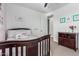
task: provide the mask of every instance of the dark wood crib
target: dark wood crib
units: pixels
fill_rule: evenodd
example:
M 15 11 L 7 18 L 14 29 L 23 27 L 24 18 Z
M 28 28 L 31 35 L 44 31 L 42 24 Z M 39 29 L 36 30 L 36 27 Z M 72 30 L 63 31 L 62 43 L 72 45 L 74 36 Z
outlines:
M 12 56 L 13 54 L 12 50 L 13 52 L 13 47 L 15 47 L 15 56 L 18 56 L 18 51 L 19 53 L 18 48 L 19 47 L 20 47 L 21 53 L 21 54 L 19 55 L 24 56 L 23 53 L 24 53 L 23 51 L 24 49 L 23 50 L 24 45 L 26 49 L 25 48 L 26 52 L 25 51 L 27 57 L 28 56 L 50 56 L 50 35 L 47 35 L 43 36 L 39 38 L 31 40 L 24 41 L 26 40 L 22 41 L 24 40 L 18 41 L 8 41 L 0 42 L 0 50 L 3 52 L 0 52 L 2 55 L 2 56 L 6 56 L 6 50 L 8 47 L 9 51 L 8 50 L 9 56 Z

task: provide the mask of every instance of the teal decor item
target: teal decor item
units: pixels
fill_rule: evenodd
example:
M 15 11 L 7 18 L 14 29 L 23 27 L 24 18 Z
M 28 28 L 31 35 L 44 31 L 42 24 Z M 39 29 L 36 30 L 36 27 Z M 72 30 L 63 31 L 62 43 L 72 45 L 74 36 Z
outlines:
M 75 14 L 77 15 L 73 15 L 73 21 L 79 21 L 79 14 Z
M 66 18 L 65 17 L 61 17 L 63 18 L 60 18 L 60 23 L 65 23 L 66 22 Z

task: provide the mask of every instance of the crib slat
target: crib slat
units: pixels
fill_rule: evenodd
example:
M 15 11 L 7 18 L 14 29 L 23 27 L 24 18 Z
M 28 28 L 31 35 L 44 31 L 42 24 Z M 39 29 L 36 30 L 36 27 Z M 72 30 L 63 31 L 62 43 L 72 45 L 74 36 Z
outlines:
M 28 46 L 26 46 L 26 56 L 28 56 Z
M 40 57 L 41 55 L 41 41 L 40 43 Z
M 21 46 L 21 56 L 23 56 L 23 46 Z
M 43 55 L 43 40 L 42 42 L 42 57 Z
M 46 53 L 48 53 L 48 39 L 46 39 Z M 46 55 L 47 57 L 47 54 Z
M 12 56 L 12 47 L 10 47 L 9 50 L 9 56 Z
M 49 57 L 50 55 L 50 36 L 49 38 Z
M 5 48 L 3 48 L 2 51 L 2 56 L 5 56 Z
M 51 55 L 50 54 L 50 39 L 51 38 L 47 39 L 47 56 Z
M 49 51 L 49 39 L 47 39 L 47 54 Z
M 46 54 L 46 39 L 45 41 L 45 56 Z
M 16 56 L 18 56 L 18 47 L 16 45 Z

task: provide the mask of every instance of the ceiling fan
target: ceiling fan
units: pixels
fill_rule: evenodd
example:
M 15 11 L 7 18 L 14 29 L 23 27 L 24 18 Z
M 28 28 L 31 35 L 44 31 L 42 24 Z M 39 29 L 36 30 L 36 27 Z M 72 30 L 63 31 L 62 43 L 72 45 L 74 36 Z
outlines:
M 46 8 L 48 4 L 49 3 L 45 3 L 44 6 Z

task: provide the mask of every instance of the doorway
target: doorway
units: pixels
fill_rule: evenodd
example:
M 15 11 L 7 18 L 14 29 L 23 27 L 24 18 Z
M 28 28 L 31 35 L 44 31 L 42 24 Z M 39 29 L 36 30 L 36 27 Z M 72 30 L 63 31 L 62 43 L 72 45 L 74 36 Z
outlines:
M 53 23 L 52 18 L 48 18 L 48 28 L 47 26 L 48 30 L 48 35 L 51 35 L 52 37 L 53 33 Z

